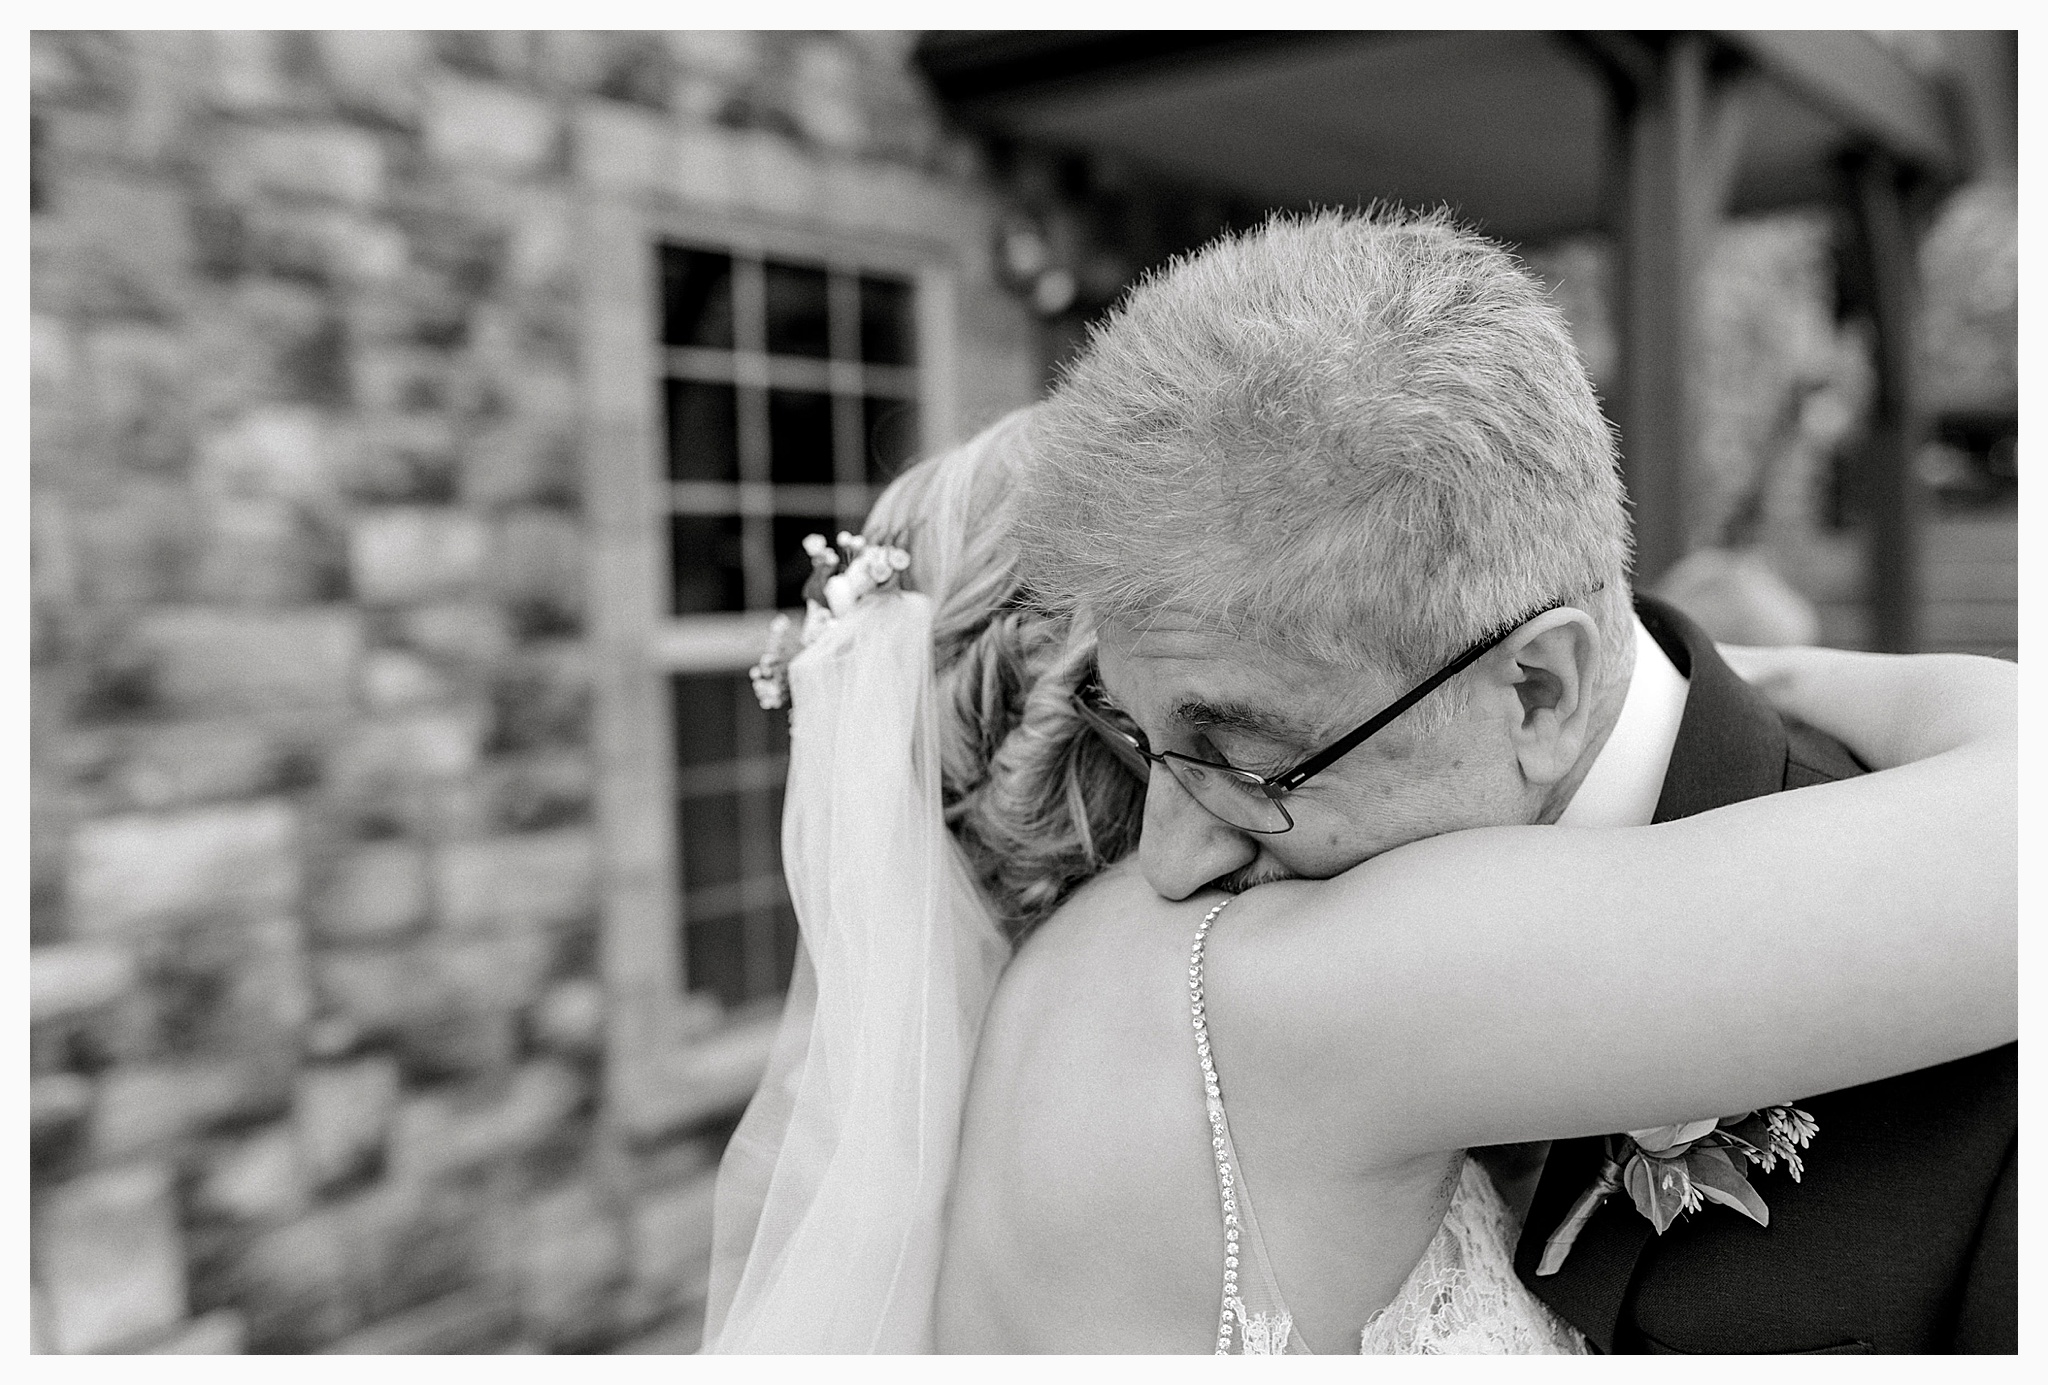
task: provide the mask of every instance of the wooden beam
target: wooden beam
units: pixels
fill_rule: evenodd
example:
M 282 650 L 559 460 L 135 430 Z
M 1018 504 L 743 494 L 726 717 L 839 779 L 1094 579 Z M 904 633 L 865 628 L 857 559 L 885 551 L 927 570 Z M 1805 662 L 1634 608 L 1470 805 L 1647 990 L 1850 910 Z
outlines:
M 1359 31 L 1149 30 L 1017 31 L 925 31 L 914 48 L 913 59 L 938 97 L 961 111 L 1017 99 L 1138 80 L 1236 60 L 1286 48 L 1309 46 L 1334 38 L 1357 38 Z
M 1857 31 L 1722 31 L 1717 37 L 1739 49 L 1782 86 L 1843 125 L 1852 134 L 1939 181 L 1958 181 L 1967 169 L 1958 129 L 1938 85 L 1918 74 L 1876 39 Z
M 1660 61 L 1657 46 L 1642 36 L 1620 31 L 1559 31 L 1558 38 L 1566 48 L 1577 53 L 1595 68 L 1623 101 L 1633 101 L 1637 93 L 1653 88 L 1659 79 Z
M 1872 517 L 1866 554 L 1866 592 L 1871 612 L 1871 640 L 1877 649 L 1910 653 L 1921 645 L 1924 491 L 1913 465 L 1924 434 L 1913 369 L 1919 305 L 1916 221 L 1906 182 L 1908 175 L 1887 153 L 1866 151 L 1851 156 L 1844 167 L 1851 242 L 1845 249 L 1851 290 L 1873 323 L 1874 398 L 1864 486 Z
M 1656 54 L 1656 71 L 1619 102 L 1618 182 L 1621 378 L 1613 406 L 1622 437 L 1623 474 L 1634 511 L 1637 584 L 1648 588 L 1687 551 L 1695 537 L 1689 529 L 1701 431 L 1696 385 L 1699 375 L 1699 283 L 1738 161 L 1743 87 L 1739 80 L 1714 74 L 1711 41 L 1702 33 L 1672 35 Z

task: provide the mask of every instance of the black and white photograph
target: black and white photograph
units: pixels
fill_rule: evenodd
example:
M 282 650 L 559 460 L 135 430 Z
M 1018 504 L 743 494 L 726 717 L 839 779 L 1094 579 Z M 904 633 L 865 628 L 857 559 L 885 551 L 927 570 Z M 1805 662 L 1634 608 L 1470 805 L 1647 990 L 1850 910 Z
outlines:
M 28 1347 L 33 1355 L 2017 1355 L 2020 939 L 2019 42 L 2017 29 L 70 29 L 28 29 Z M 611 8 L 463 7 L 462 19 L 615 21 Z M 633 9 L 636 21 L 783 20 L 774 7 Z M 1202 6 L 1146 19 L 1301 19 Z M 1924 19 L 2012 24 L 1968 4 Z

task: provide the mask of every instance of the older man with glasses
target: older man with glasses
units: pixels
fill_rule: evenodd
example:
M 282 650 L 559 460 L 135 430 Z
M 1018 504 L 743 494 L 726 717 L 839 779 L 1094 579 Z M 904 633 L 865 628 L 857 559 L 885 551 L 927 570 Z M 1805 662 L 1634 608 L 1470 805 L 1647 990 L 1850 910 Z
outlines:
M 1018 522 L 1024 569 L 1037 595 L 1097 630 L 1097 680 L 1076 698 L 1076 711 L 1148 786 L 1138 859 L 1151 886 L 1168 900 L 1288 878 L 1329 878 L 1396 846 L 1459 829 L 1526 824 L 1637 827 L 1863 772 L 1842 746 L 1774 713 L 1733 674 L 1704 633 L 1667 605 L 1631 598 L 1629 522 L 1610 431 L 1561 316 L 1509 254 L 1441 218 L 1326 214 L 1211 246 L 1142 285 L 1092 339 L 1043 410 Z M 1599 1139 L 1566 1141 L 1544 1156 L 1517 1262 L 1526 1283 L 1601 1350 L 2012 1350 L 2016 1045 L 1813 1100 L 1838 1170 L 1830 1179 L 1778 1191 L 1769 1235 L 1733 1216 L 1660 1238 L 1619 1198 L 1586 1221 L 1560 1271 L 1540 1253 L 1608 1158 Z

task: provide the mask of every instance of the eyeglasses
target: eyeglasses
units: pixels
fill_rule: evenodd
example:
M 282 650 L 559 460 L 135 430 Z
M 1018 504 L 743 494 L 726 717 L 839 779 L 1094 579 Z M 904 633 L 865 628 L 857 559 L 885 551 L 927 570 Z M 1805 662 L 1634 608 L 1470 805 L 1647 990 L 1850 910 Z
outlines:
M 1175 752 L 1153 752 L 1135 727 L 1118 723 L 1111 711 L 1096 702 L 1087 688 L 1072 695 L 1076 710 L 1126 767 L 1148 784 L 1153 764 L 1163 766 L 1198 803 L 1226 824 L 1255 834 L 1276 835 L 1289 831 L 1295 824 L 1282 799 L 1365 742 L 1454 676 L 1486 654 L 1524 624 L 1565 604 L 1562 600 L 1529 612 L 1483 638 L 1367 721 L 1287 771 L 1273 777 Z

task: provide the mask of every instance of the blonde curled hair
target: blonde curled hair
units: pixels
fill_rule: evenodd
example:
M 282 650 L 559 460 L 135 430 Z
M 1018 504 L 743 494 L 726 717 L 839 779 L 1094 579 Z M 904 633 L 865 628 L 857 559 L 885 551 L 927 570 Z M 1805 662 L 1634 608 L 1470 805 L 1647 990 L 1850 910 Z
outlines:
M 991 907 L 1013 940 L 1020 939 L 1086 880 L 1136 847 L 1144 791 L 1088 729 L 1071 707 L 1071 693 L 1094 673 L 1094 635 L 1031 601 L 1018 574 L 1010 519 L 1020 466 L 1031 444 L 1034 407 L 1014 411 L 956 449 L 924 460 L 893 482 L 877 500 L 864 527 L 867 538 L 903 546 L 912 556 L 904 584 L 933 598 L 934 683 L 941 706 L 941 785 L 946 819 Z

